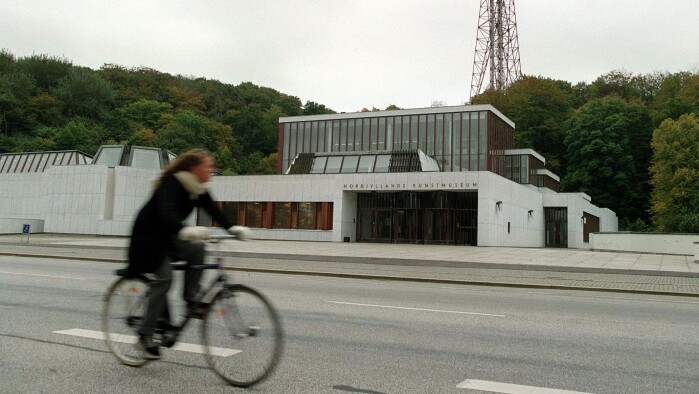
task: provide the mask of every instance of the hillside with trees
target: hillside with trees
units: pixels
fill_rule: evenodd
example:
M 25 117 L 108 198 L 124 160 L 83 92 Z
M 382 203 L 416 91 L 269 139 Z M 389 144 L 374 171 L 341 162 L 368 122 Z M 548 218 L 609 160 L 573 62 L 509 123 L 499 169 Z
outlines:
M 215 154 L 217 164 L 224 174 L 276 174 L 276 157 L 279 117 L 334 112 L 324 106 L 310 101 L 302 105 L 299 98 L 247 82 L 236 86 L 202 78 L 175 76 L 147 68 L 130 69 L 107 63 L 97 71 L 74 65 L 68 59 L 39 55 L 18 58 L 4 49 L 0 53 L 0 152 L 21 152 L 76 149 L 93 155 L 100 145 L 121 143 L 160 147 L 179 153 L 194 148 L 206 148 Z
M 697 157 L 699 146 L 699 129 L 696 124 L 699 113 L 699 72 L 657 73 L 637 76 L 625 71 L 613 71 L 599 77 L 591 83 L 572 83 L 541 77 L 525 76 L 504 91 L 487 90 L 471 100 L 473 104 L 492 104 L 516 123 L 515 144 L 517 148 L 531 148 L 545 156 L 547 167 L 561 177 L 561 192 L 586 192 L 596 205 L 609 208 L 616 212 L 620 220 L 620 230 L 680 232 L 699 233 L 699 164 Z
M 335 113 L 324 105 L 310 101 L 302 104 L 299 98 L 248 82 L 232 85 L 204 78 L 173 75 L 142 67 L 129 68 L 107 63 L 97 70 L 75 65 L 68 59 L 43 55 L 18 57 L 3 49 L 0 53 L 0 152 L 20 152 L 75 149 L 94 155 L 99 145 L 119 143 L 161 147 L 179 153 L 189 149 L 203 147 L 212 151 L 223 174 L 270 174 L 276 172 L 279 116 Z M 615 210 L 622 230 L 699 232 L 699 125 L 699 72 L 657 73 L 636 76 L 626 71 L 612 71 L 589 83 L 572 83 L 543 77 L 525 76 L 504 91 L 487 90 L 471 100 L 473 104 L 491 104 L 516 123 L 516 148 L 531 148 L 545 156 L 547 167 L 560 176 L 562 191 L 584 192 L 591 196 L 595 204 Z M 386 109 L 400 109 L 394 105 Z

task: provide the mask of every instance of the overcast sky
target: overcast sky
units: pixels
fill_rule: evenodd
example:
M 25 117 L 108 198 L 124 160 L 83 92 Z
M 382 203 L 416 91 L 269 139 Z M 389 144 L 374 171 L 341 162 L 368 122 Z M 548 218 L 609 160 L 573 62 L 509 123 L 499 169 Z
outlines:
M 428 107 L 435 100 L 458 106 L 469 100 L 480 0 L 208 0 L 204 1 L 146 0 L 129 1 L 115 0 L 0 0 L 0 46 L 19 57 L 37 54 L 66 57 L 75 64 L 97 69 L 107 62 L 131 68 L 145 66 L 167 73 L 215 79 L 232 85 L 247 81 L 328 106 L 341 113 L 375 107 L 382 109 L 391 104 L 404 108 Z M 590 82 L 609 71 L 621 69 L 637 74 L 699 70 L 699 0 L 518 0 L 516 6 L 522 73 L 575 82 Z

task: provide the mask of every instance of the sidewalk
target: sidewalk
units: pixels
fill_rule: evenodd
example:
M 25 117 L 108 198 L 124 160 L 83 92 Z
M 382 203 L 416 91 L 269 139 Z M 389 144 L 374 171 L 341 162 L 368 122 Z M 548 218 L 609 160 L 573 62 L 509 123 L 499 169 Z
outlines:
M 235 257 L 226 261 L 226 267 L 242 271 L 316 275 L 355 278 L 461 284 L 539 288 L 587 290 L 676 295 L 699 297 L 699 264 L 693 262 L 693 256 L 590 251 L 570 249 L 485 247 L 397 244 L 340 243 L 253 240 L 245 242 L 226 242 L 216 245 L 212 253 Z M 35 234 L 21 242 L 19 235 L 0 236 L 0 255 L 51 257 L 117 262 L 125 262 L 128 238 L 42 234 Z

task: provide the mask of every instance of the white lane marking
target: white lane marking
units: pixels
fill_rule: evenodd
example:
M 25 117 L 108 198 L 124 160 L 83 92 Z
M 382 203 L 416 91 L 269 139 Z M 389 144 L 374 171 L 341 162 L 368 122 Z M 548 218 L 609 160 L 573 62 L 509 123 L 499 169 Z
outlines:
M 34 276 L 50 278 L 63 279 L 84 280 L 87 278 L 76 277 L 60 276 L 37 274 L 20 273 L 16 272 L 0 271 L 0 274 L 20 275 L 29 276 Z
M 444 310 L 432 309 L 420 308 L 406 307 L 383 305 L 372 304 L 354 303 L 350 302 L 330 301 L 325 302 L 336 304 L 346 305 L 361 306 L 382 308 L 407 310 L 424 311 L 446 313 L 460 314 L 475 315 L 497 317 L 506 317 L 506 315 L 484 313 L 468 312 L 460 311 Z
M 562 390 L 530 386 L 512 384 L 490 381 L 467 379 L 460 383 L 457 388 L 477 390 L 505 394 L 590 394 L 582 392 Z
M 54 331 L 53 333 L 87 338 L 105 340 L 105 332 L 89 330 L 75 328 L 73 329 Z M 198 344 L 182 343 L 177 343 L 170 349 L 174 350 L 202 354 L 206 354 L 204 347 Z M 224 357 L 228 357 L 236 354 L 242 352 L 241 350 L 215 347 L 210 348 L 212 355 Z M 136 343 L 136 337 L 128 335 L 116 335 L 111 339 L 115 342 L 126 343 Z

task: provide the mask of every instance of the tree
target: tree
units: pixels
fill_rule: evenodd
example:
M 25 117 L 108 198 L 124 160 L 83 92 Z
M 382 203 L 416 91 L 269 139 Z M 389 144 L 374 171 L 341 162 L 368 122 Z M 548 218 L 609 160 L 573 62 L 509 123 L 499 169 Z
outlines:
M 155 130 L 163 126 L 165 122 L 164 115 L 173 112 L 173 106 L 169 104 L 150 100 L 142 99 L 117 109 L 120 116 L 127 121 L 132 131 L 144 128 Z
M 277 174 L 277 156 L 276 152 L 265 157 L 261 152 L 257 151 L 241 158 L 240 167 L 241 174 L 252 175 L 260 175 Z
M 97 74 L 93 71 L 88 69 L 76 68 L 71 71 L 67 76 L 60 80 L 52 92 L 59 101 L 63 112 L 67 117 L 78 116 L 82 116 L 92 118 L 100 118 L 111 108 L 115 100 L 115 94 L 110 85 Z
M 21 72 L 12 72 L 8 73 L 0 74 L 0 132 L 8 135 L 27 130 L 29 121 L 26 117 L 26 104 L 31 96 L 34 85 L 32 78 L 28 74 Z
M 591 196 L 593 203 L 614 210 L 624 224 L 640 218 L 645 219 L 649 205 L 649 192 L 642 187 L 648 181 L 639 179 L 647 167 L 637 168 L 639 156 L 644 154 L 642 144 L 645 130 L 639 129 L 643 123 L 650 124 L 649 115 L 636 105 L 630 104 L 615 96 L 609 96 L 604 98 L 592 100 L 573 114 L 567 124 L 568 131 L 564 140 L 568 162 L 568 171 L 560 184 L 563 191 L 582 191 Z
M 283 115 L 283 111 L 280 107 L 272 106 L 266 110 L 257 104 L 251 104 L 243 107 L 234 114 L 232 123 L 233 129 L 233 134 L 240 145 L 243 154 L 247 155 L 259 150 L 264 155 L 277 151 L 278 139 L 278 118 Z
M 336 112 L 328 108 L 324 105 L 311 101 L 307 101 L 302 108 L 302 114 L 305 115 L 328 114 L 332 114 Z
M 545 156 L 548 169 L 565 177 L 565 154 L 563 141 L 564 135 L 561 126 L 571 110 L 567 93 L 563 90 L 560 82 L 548 78 L 525 76 L 511 85 L 506 93 L 507 107 L 507 115 L 516 123 L 515 142 L 515 148 L 530 148 Z M 570 89 L 569 84 L 563 86 Z
M 157 138 L 153 130 L 146 128 L 142 128 L 137 130 L 131 135 L 127 141 L 127 145 L 132 145 L 152 147 L 156 147 Z
M 54 88 L 60 80 L 68 75 L 73 68 L 72 62 L 66 58 L 52 57 L 44 54 L 42 55 L 34 55 L 27 57 L 17 59 L 17 70 L 24 72 L 31 76 L 35 82 L 36 89 L 40 92 L 47 92 Z
M 101 128 L 88 120 L 81 118 L 73 118 L 66 125 L 55 129 L 55 133 L 56 149 L 61 150 L 78 150 L 90 154 L 94 154 L 101 144 L 103 131 Z
M 652 107 L 653 109 L 653 122 L 656 126 L 666 119 L 678 119 L 681 115 L 694 112 L 699 114 L 699 73 L 681 72 L 667 75 L 662 81 Z
M 214 153 L 221 145 L 228 145 L 233 142 L 230 127 L 208 119 L 200 115 L 195 114 L 189 111 L 177 111 L 173 116 L 166 116 L 167 122 L 161 129 L 156 132 L 156 143 L 158 147 L 170 150 L 178 154 L 197 148 L 204 148 Z
M 652 181 L 654 188 L 652 195 L 652 205 L 653 221 L 658 231 L 671 232 L 699 233 L 699 122 L 695 114 L 680 116 L 678 120 L 667 119 L 653 132 L 652 149 L 653 147 Z

